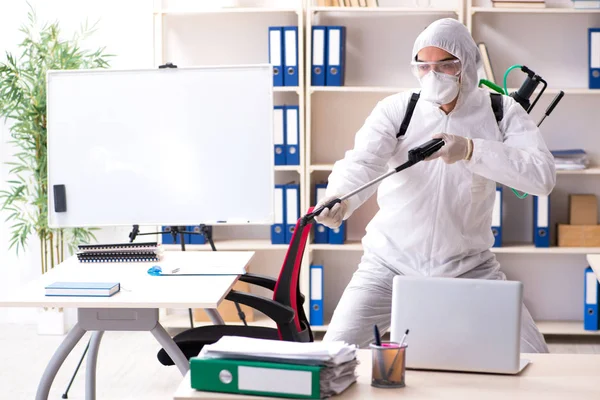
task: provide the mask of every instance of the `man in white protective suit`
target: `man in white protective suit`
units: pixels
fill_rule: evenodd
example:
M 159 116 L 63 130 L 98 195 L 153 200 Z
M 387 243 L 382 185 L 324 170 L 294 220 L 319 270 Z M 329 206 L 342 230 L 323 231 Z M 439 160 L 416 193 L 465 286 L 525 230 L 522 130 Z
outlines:
M 386 179 L 325 211 L 314 219 L 325 226 L 336 228 L 377 191 L 379 210 L 367 227 L 363 242 L 364 254 L 334 313 L 324 340 L 343 340 L 365 348 L 372 340 L 373 324 L 386 332 L 390 326 L 393 276 L 397 275 L 432 276 L 506 280 L 491 249 L 494 241 L 491 224 L 496 182 L 532 195 L 545 196 L 553 190 L 556 181 L 554 161 L 536 125 L 521 105 L 510 96 L 500 96 L 504 116 L 498 123 L 492 107 L 490 91 L 478 87 L 478 69 L 482 61 L 477 46 L 465 26 L 455 19 L 436 20 L 420 34 L 414 44 L 411 67 L 421 86 L 420 96 L 405 134 L 397 138 L 412 92 L 404 92 L 392 95 L 378 102 L 356 135 L 354 148 L 335 164 L 328 181 L 327 193 L 317 207 L 346 194 L 405 162 L 408 150 L 435 138 L 443 138 L 446 144 L 430 158 Z M 523 304 L 520 351 L 525 352 L 548 352 L 547 346 L 527 309 Z

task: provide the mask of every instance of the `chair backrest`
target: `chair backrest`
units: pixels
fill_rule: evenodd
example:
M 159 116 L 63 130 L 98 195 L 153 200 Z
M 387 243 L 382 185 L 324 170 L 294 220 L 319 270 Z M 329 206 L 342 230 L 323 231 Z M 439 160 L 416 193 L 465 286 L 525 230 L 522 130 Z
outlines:
M 293 323 L 296 330 L 300 335 L 303 331 L 312 341 L 312 333 L 303 308 L 299 303 L 300 294 L 299 279 L 303 256 L 307 241 L 312 225 L 312 221 L 303 226 L 301 217 L 296 223 L 294 230 L 274 291 L 273 300 L 281 304 L 286 305 L 295 310 L 295 315 Z M 284 340 L 280 327 L 278 328 L 280 339 Z M 313 212 L 314 206 L 308 209 L 308 213 Z

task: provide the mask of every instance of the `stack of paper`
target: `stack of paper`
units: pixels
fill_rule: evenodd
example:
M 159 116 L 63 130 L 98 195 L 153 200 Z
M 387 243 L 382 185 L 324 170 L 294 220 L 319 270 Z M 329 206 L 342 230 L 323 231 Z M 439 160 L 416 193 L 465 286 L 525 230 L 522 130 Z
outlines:
M 585 151 L 581 149 L 567 149 L 565 150 L 557 150 L 551 151 L 552 155 L 554 156 L 555 164 L 557 170 L 578 170 L 587 168 L 588 161 L 587 156 Z
M 147 243 L 128 243 L 106 244 L 82 244 L 78 246 L 78 250 L 76 254 L 79 262 L 93 263 L 102 262 L 140 262 L 161 261 L 163 252 L 162 246 L 155 242 Z
M 224 336 L 216 343 L 204 346 L 198 357 L 191 358 L 191 369 L 192 387 L 201 390 L 268 395 L 284 397 L 319 398 L 326 398 L 343 392 L 357 380 L 356 367 L 358 363 L 356 356 L 357 347 L 343 342 L 319 342 L 301 343 L 231 336 Z M 238 386 L 224 385 L 211 377 L 211 371 L 221 372 L 224 368 L 232 368 L 233 377 Z

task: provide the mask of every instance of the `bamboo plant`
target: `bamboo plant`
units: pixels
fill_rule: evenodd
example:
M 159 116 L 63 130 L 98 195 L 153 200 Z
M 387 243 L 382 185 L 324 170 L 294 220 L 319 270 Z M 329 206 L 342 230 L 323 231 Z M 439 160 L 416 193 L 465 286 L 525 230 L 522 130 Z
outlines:
M 50 229 L 48 224 L 47 145 L 46 82 L 46 71 L 51 70 L 105 68 L 109 66 L 107 59 L 111 57 L 103 47 L 91 52 L 82 48 L 80 44 L 95 31 L 95 25 L 90 27 L 86 23 L 68 41 L 62 38 L 58 22 L 46 23 L 40 27 L 37 22 L 35 11 L 30 7 L 28 22 L 19 29 L 25 36 L 19 45 L 20 57 L 6 51 L 6 62 L 0 62 L 0 117 L 4 118 L 11 135 L 10 143 L 15 150 L 10 165 L 9 178 L 5 190 L 0 191 L 1 210 L 7 215 L 6 221 L 11 223 L 10 248 L 23 251 L 27 248 L 27 241 L 33 233 L 39 238 L 41 254 L 41 272 L 45 273 L 65 259 L 65 246 L 71 255 L 79 244 L 95 240 L 94 228 Z

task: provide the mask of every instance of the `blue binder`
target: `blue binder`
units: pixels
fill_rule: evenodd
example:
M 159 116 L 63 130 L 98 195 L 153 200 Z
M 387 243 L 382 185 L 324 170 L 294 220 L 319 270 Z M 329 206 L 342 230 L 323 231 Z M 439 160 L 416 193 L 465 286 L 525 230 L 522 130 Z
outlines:
M 189 244 L 206 244 L 206 239 L 204 235 L 196 234 L 200 231 L 200 227 L 197 225 L 193 226 L 188 226 L 186 227 L 188 231 L 192 232 L 196 232 L 197 233 L 195 234 L 186 234 L 186 236 L 189 236 Z
M 274 161 L 275 165 L 286 165 L 286 140 L 285 127 L 286 125 L 285 120 L 286 114 L 285 110 L 285 106 L 274 106 L 273 123 L 274 121 Z
M 494 236 L 494 242 L 493 247 L 502 247 L 502 219 L 503 215 L 502 211 L 503 191 L 502 186 L 496 186 L 496 193 L 492 217 L 492 224 L 491 228 Z
M 269 47 L 268 51 L 269 55 L 269 62 L 273 67 L 273 86 L 284 86 L 283 71 L 283 56 L 284 52 L 283 29 L 282 27 L 269 27 Z
M 287 26 L 283 27 L 284 43 L 284 55 L 285 53 L 284 62 L 284 86 L 299 86 L 298 61 L 298 26 Z
M 300 137 L 299 122 L 299 106 L 295 105 L 285 106 L 285 130 L 286 142 L 285 146 L 287 150 L 286 153 L 286 165 L 300 165 L 299 142 Z
M 346 28 L 343 26 L 327 26 L 327 44 L 328 48 L 327 63 L 326 86 L 343 86 L 345 75 L 344 71 L 345 67 L 345 36 Z
M 309 319 L 310 325 L 316 326 L 324 324 L 323 307 L 323 265 L 310 265 L 310 308 Z
M 599 313 L 598 307 L 600 290 L 600 284 L 592 268 L 588 266 L 585 270 L 584 293 L 584 330 L 593 330 L 595 331 L 600 330 L 600 321 L 598 311 Z
M 169 226 L 161 226 L 162 232 L 167 232 L 161 234 L 162 238 L 162 244 L 166 245 L 171 244 L 181 244 L 180 235 L 178 233 L 175 240 L 173 240 L 173 237 L 171 233 L 171 227 Z M 190 241 L 189 234 L 184 234 L 184 243 L 186 244 L 190 244 Z M 189 227 L 186 226 L 187 231 Z
M 318 223 L 315 220 L 314 227 L 314 243 L 326 244 L 329 243 L 329 228 L 322 224 Z M 315 200 L 314 205 L 318 204 L 321 199 L 325 197 L 327 183 L 315 184 Z
M 162 238 L 162 243 L 163 245 L 174 244 L 180 244 L 179 234 L 174 241 L 170 232 L 171 230 L 169 226 L 161 226 L 162 233 L 163 232 L 167 232 L 161 234 Z
M 337 228 L 333 228 L 329 230 L 329 244 L 339 245 L 344 244 L 346 237 L 346 221 L 343 221 L 341 225 Z
M 327 55 L 327 26 L 313 26 L 312 39 L 312 51 L 311 86 L 326 86 Z
M 300 195 L 299 184 L 293 183 L 285 185 L 285 222 L 286 226 L 285 233 L 285 238 L 286 244 L 290 244 L 294 232 L 295 226 L 300 216 Z
M 588 28 L 588 50 L 589 54 L 588 58 L 589 76 L 589 89 L 600 89 L 600 28 Z
M 549 196 L 533 196 L 534 222 L 534 243 L 535 247 L 550 247 L 550 232 L 549 228 L 550 210 Z
M 285 204 L 286 194 L 285 185 L 280 184 L 276 184 L 274 192 L 274 209 L 275 220 L 271 227 L 271 244 L 285 244 Z

